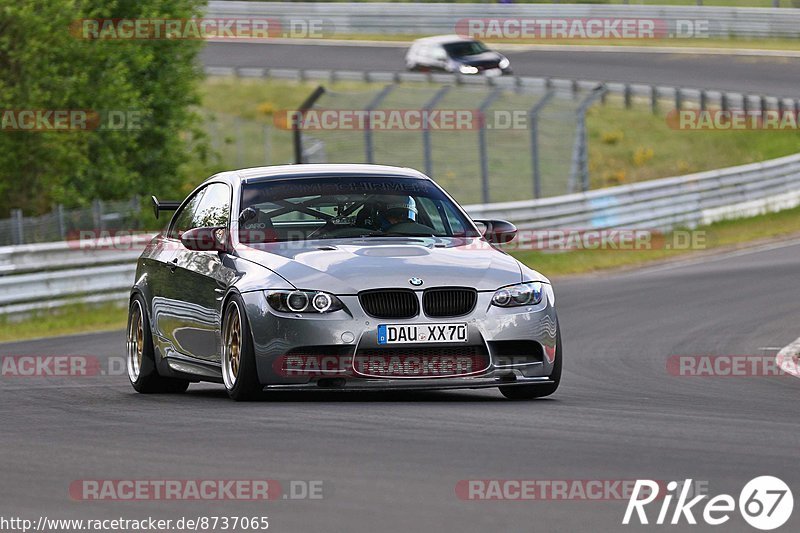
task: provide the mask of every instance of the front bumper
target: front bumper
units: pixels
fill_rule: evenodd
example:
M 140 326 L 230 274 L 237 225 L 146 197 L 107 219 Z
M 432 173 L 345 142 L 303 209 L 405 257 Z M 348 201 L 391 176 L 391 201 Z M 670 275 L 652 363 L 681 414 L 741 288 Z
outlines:
M 430 318 L 423 314 L 411 319 L 377 319 L 364 314 L 357 296 L 339 296 L 348 310 L 321 315 L 304 315 L 276 312 L 268 304 L 263 291 L 242 293 L 252 331 L 259 379 L 266 389 L 335 389 L 358 390 L 402 389 L 415 390 L 480 388 L 532 384 L 549 384 L 555 360 L 557 331 L 557 319 L 552 288 L 547 284 L 541 304 L 517 308 L 501 308 L 490 305 L 492 292 L 479 293 L 476 307 L 469 315 L 452 318 Z M 467 323 L 469 347 L 482 350 L 488 361 L 474 372 L 448 375 L 390 376 L 368 376 L 356 370 L 354 364 L 306 375 L 288 374 L 282 370 L 287 354 L 311 350 L 334 353 L 351 361 L 364 350 L 372 354 L 383 348 L 377 344 L 377 331 L 380 324 L 438 324 L 443 323 Z M 401 345 L 412 350 L 417 347 L 446 351 L 460 345 L 448 344 Z M 509 347 L 515 347 L 524 341 L 525 353 L 508 354 Z

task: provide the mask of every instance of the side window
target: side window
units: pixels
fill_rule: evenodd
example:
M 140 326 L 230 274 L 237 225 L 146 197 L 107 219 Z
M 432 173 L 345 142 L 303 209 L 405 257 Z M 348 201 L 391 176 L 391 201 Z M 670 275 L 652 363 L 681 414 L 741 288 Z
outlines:
M 206 190 L 206 187 L 197 192 L 180 210 L 175 213 L 168 235 L 170 238 L 179 239 L 182 234 L 186 231 L 193 228 L 193 216 Z
M 192 227 L 203 227 L 228 226 L 230 215 L 230 200 L 231 194 L 230 189 L 227 185 L 220 183 L 216 183 L 208 185 L 192 217 Z
M 227 226 L 230 215 L 230 190 L 228 186 L 220 183 L 216 183 L 207 186 L 197 192 L 175 215 L 169 233 L 169 237 L 177 239 L 186 231 L 193 228 L 200 227 Z

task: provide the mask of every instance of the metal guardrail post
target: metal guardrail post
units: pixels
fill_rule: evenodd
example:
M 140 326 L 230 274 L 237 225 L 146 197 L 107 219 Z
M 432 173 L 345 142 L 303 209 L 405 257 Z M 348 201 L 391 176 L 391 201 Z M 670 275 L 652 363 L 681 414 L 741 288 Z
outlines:
M 529 111 L 530 137 L 530 145 L 532 165 L 533 181 L 533 190 L 534 198 L 541 198 L 541 177 L 538 132 L 538 117 L 539 113 L 547 104 L 554 95 L 554 91 L 550 89 Z
M 481 175 L 482 199 L 483 203 L 490 203 L 489 173 L 488 156 L 486 134 L 486 127 L 485 112 L 489 107 L 502 93 L 502 89 L 498 88 L 494 90 L 484 99 L 479 108 L 480 118 L 480 125 L 478 134 Z
M 364 135 L 365 151 L 365 159 L 367 163 L 372 164 L 374 163 L 373 143 L 370 116 L 370 112 L 375 109 L 396 86 L 396 85 L 391 84 L 384 87 L 365 108 L 367 115 L 365 123 Z
M 730 110 L 729 98 L 728 93 L 723 91 L 720 96 L 721 100 L 720 104 L 722 112 L 726 112 Z
M 705 89 L 701 89 L 700 92 L 700 108 L 702 111 L 706 111 L 707 107 L 707 98 L 708 100 L 707 92 Z
M 425 170 L 426 175 L 430 176 L 432 172 L 431 135 L 429 125 L 426 119 L 422 129 L 423 150 Z M 439 89 L 429 101 L 423 106 L 424 116 L 435 107 L 451 88 L 450 86 L 444 86 Z
M 297 120 L 297 117 L 292 117 L 292 124 L 295 164 L 299 164 L 303 163 L 302 136 L 302 131 Z M 324 87 L 318 86 L 300 106 L 298 112 L 301 114 L 309 110 L 325 91 Z
M 624 98 L 625 108 L 629 110 L 632 106 L 632 90 L 631 85 L 626 83 L 624 87 Z
M 576 112 L 577 116 L 576 135 L 573 151 L 570 178 L 569 181 L 569 192 L 574 192 L 579 182 L 581 186 L 581 190 L 586 191 L 589 187 L 588 156 L 588 134 L 586 126 L 586 113 L 589 107 L 609 89 L 604 85 L 600 85 L 591 92 L 580 104 Z
M 683 101 L 682 103 L 683 97 L 682 90 L 680 87 L 676 87 L 675 90 L 675 108 L 678 112 L 682 110 L 682 109 Z

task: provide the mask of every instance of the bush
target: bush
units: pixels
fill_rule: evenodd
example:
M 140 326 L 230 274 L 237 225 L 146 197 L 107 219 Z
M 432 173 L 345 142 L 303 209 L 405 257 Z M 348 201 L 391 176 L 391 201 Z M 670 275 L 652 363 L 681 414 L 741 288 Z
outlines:
M 191 18 L 199 15 L 200 0 L 119 0 L 113 3 L 100 0 L 27 0 L 23 2 L 4 2 L 0 10 L 0 99 L 5 110 L 92 110 L 102 117 L 113 111 L 129 121 L 123 129 L 33 132 L 4 130 L 0 136 L 0 218 L 11 208 L 22 207 L 29 215 L 48 211 L 53 204 L 82 205 L 93 199 L 126 199 L 138 194 L 170 195 L 180 188 L 183 168 L 188 159 L 188 140 L 199 135 L 191 108 L 199 102 L 195 83 L 203 76 L 195 57 L 203 43 L 196 40 L 90 40 L 73 33 L 81 19 Z M 192 143 L 199 153 L 205 152 L 201 142 Z

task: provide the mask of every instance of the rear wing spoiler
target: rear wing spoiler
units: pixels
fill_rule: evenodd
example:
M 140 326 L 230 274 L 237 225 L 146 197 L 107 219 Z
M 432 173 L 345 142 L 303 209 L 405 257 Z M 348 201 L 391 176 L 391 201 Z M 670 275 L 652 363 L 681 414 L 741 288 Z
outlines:
M 159 201 L 155 196 L 151 197 L 153 205 L 155 218 L 158 219 L 161 211 L 174 211 L 178 209 L 181 204 L 181 201 Z

